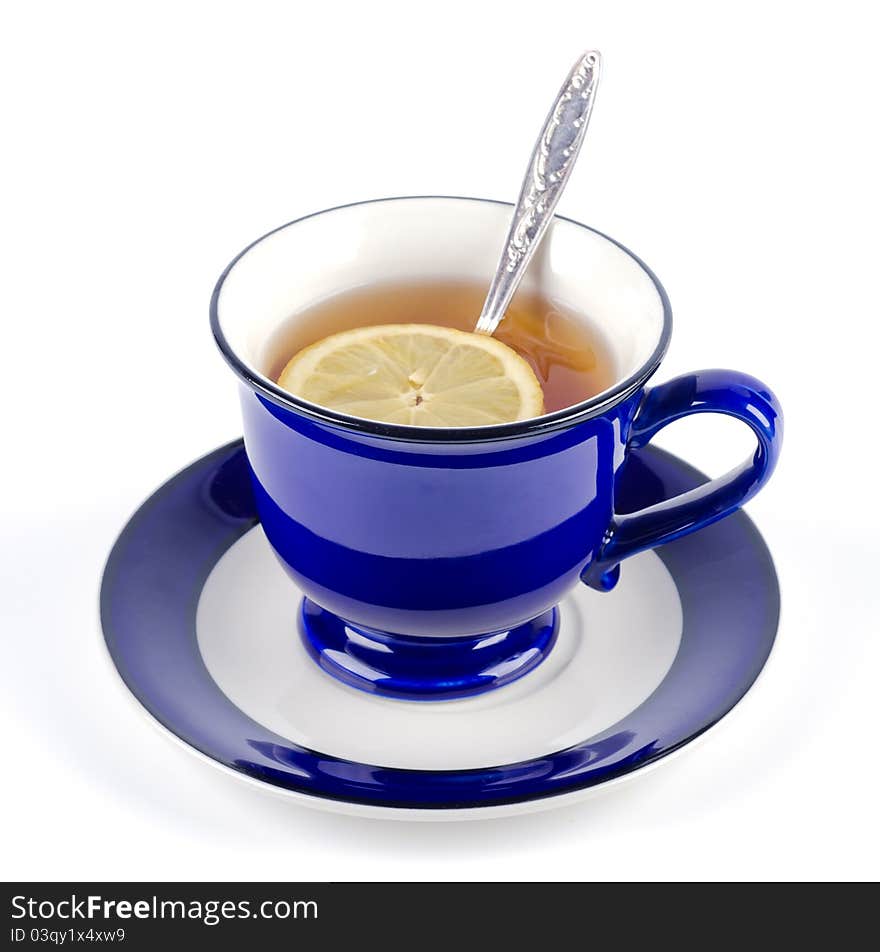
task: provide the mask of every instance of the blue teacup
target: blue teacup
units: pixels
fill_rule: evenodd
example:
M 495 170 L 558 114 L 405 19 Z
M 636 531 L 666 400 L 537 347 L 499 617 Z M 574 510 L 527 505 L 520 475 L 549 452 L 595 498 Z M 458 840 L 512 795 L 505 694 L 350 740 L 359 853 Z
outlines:
M 322 668 L 352 686 L 394 697 L 443 700 L 499 687 L 534 669 L 552 648 L 558 627 L 557 604 L 569 588 L 582 582 L 603 592 L 616 585 L 621 560 L 711 524 L 742 506 L 769 479 L 782 439 L 782 414 L 773 393 L 757 379 L 735 371 L 711 370 L 681 376 L 655 387 L 645 387 L 664 356 L 671 334 L 670 302 L 658 280 L 640 260 L 615 241 L 575 221 L 556 219 L 526 277 L 527 285 L 589 316 L 608 341 L 617 370 L 616 384 L 588 401 L 530 420 L 490 427 L 439 429 L 391 425 L 342 415 L 289 395 L 265 375 L 268 344 L 277 328 L 310 305 L 343 290 L 378 281 L 451 278 L 487 281 L 506 231 L 511 208 L 503 203 L 463 198 L 421 197 L 367 202 L 331 209 L 282 226 L 246 248 L 221 275 L 210 305 L 215 340 L 241 382 L 245 442 L 263 530 L 282 564 L 305 595 L 300 617 L 302 638 Z M 629 448 L 643 446 L 666 424 L 691 413 L 722 413 L 748 423 L 757 438 L 757 452 L 737 469 L 681 496 L 628 515 L 614 511 L 615 482 Z

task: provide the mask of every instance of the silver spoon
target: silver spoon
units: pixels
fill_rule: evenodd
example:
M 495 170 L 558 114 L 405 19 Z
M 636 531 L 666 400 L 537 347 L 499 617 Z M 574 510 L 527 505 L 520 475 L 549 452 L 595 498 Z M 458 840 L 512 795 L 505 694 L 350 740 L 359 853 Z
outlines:
M 504 247 L 475 330 L 490 336 L 497 329 L 524 274 L 552 218 L 555 207 L 569 179 L 585 136 L 599 79 L 601 57 L 598 51 L 592 50 L 581 56 L 569 74 L 549 113 L 534 148 L 505 242 Z

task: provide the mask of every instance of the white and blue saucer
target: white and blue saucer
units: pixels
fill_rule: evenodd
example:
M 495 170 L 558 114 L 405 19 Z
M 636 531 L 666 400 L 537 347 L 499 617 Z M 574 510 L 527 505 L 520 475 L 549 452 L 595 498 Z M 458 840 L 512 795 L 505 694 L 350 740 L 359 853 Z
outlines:
M 108 559 L 101 592 L 101 618 L 109 656 L 131 693 L 158 723 L 188 747 L 228 771 L 309 805 L 354 814 L 425 819 L 484 817 L 536 810 L 574 801 L 606 785 L 639 775 L 711 728 L 746 695 L 768 658 L 778 629 L 779 591 L 770 553 L 751 521 L 742 512 L 625 563 L 617 589 L 605 595 L 579 586 L 561 602 L 558 641 L 546 659 L 532 671 L 506 686 L 471 697 L 442 701 L 406 701 L 369 694 L 328 675 L 309 655 L 297 629 L 301 596 L 268 545 L 256 516 L 243 446 L 239 440 L 202 458 L 164 484 L 130 519 Z M 674 456 L 649 447 L 630 454 L 617 491 L 622 511 L 631 511 L 691 489 L 706 478 Z

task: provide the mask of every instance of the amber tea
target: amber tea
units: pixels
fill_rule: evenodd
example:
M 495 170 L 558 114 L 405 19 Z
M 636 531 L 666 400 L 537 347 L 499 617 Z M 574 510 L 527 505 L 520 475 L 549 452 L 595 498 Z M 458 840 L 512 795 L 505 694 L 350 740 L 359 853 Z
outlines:
M 343 292 L 306 309 L 282 326 L 268 343 L 263 365 L 271 379 L 276 379 L 291 357 L 304 348 L 332 334 L 358 327 L 384 324 L 425 323 L 472 331 L 486 295 L 486 287 L 480 282 L 437 280 L 370 285 Z M 588 320 L 535 291 L 520 288 L 494 336 L 518 352 L 530 364 L 543 388 L 546 413 L 568 407 L 602 392 L 614 383 L 615 369 L 607 344 Z

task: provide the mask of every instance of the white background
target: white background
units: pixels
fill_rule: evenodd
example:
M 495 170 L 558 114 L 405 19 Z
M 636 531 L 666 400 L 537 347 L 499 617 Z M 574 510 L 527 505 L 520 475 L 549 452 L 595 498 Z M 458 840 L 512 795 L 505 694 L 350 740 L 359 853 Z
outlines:
M 604 3 L 578 2 L 154 3 L 32 3 L 7 6 L 0 29 L 3 146 L 0 188 L 3 467 L 0 471 L 3 759 L 1 875 L 8 879 L 601 879 L 874 878 L 878 875 L 878 685 L 880 678 L 878 507 L 878 192 L 876 31 L 865 3 Z M 670 293 L 676 320 L 672 349 L 658 379 L 707 365 L 743 368 L 772 384 L 787 411 L 786 443 L 777 476 L 749 509 L 775 553 L 783 591 L 783 624 L 775 658 L 756 690 L 704 746 L 652 775 L 583 805 L 532 817 L 465 824 L 399 824 L 335 817 L 297 807 L 224 777 L 166 741 L 140 715 L 105 669 L 95 614 L 100 571 L 114 538 L 133 509 L 176 469 L 239 433 L 236 386 L 209 338 L 206 304 L 218 274 L 238 249 L 273 226 L 324 206 L 398 193 L 449 193 L 513 199 L 538 125 L 565 72 L 582 47 L 604 52 L 605 73 L 581 163 L 559 209 L 618 238 L 649 262 Z M 711 418 L 682 423 L 660 441 L 714 474 L 750 451 L 750 439 L 729 421 Z

